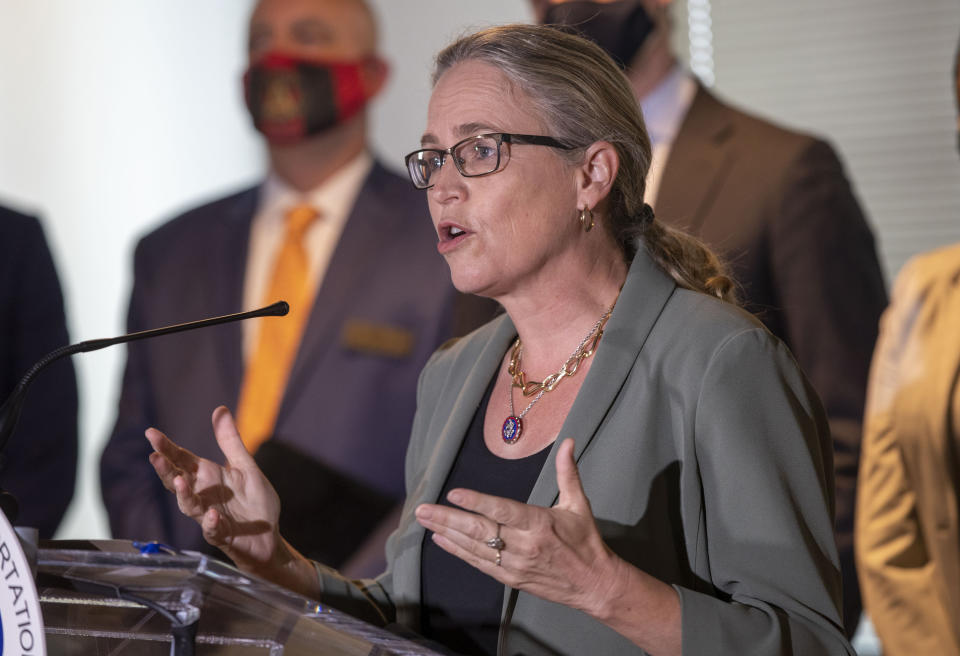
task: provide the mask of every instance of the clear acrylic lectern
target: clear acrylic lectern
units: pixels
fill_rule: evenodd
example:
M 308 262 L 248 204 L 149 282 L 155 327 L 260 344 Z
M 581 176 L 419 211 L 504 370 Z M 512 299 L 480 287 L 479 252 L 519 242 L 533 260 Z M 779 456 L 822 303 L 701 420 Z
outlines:
M 104 656 L 194 654 L 198 656 L 403 655 L 428 655 L 437 653 L 270 583 L 248 575 L 223 562 L 199 553 L 141 553 L 130 541 L 108 540 L 100 541 L 54 541 L 42 543 L 37 556 L 37 581 L 49 655 Z

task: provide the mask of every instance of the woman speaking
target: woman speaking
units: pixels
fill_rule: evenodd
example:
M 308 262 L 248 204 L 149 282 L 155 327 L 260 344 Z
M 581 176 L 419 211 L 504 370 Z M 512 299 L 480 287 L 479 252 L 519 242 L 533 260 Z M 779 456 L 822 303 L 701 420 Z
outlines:
M 839 626 L 839 566 L 830 523 L 833 498 L 829 437 L 820 404 L 785 347 L 730 301 L 732 286 L 714 257 L 697 242 L 660 224 L 642 198 L 651 151 L 639 109 L 621 72 L 602 50 L 585 40 L 550 28 L 524 25 L 493 28 L 465 37 L 438 54 L 422 147 L 405 158 L 412 183 L 426 192 L 442 253 L 458 290 L 499 300 L 507 314 L 437 352 L 420 375 L 417 412 L 406 457 L 407 498 L 401 523 L 388 544 L 388 571 L 375 580 L 351 581 L 295 552 L 279 535 L 277 496 L 245 450 L 226 408 L 214 411 L 214 432 L 227 461 L 223 466 L 196 457 L 151 428 L 152 464 L 185 513 L 199 521 L 208 542 L 223 549 L 240 567 L 373 622 L 398 623 L 460 654 L 853 654 Z

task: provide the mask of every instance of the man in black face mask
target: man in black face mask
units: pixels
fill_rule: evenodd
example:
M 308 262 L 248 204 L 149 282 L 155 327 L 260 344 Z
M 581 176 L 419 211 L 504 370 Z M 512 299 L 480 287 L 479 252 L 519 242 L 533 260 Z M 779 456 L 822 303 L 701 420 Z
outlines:
M 853 519 L 861 428 L 868 371 L 880 314 L 886 304 L 886 293 L 871 231 L 832 148 L 821 139 L 790 131 L 729 106 L 710 92 L 678 63 L 669 43 L 669 0 L 629 0 L 597 1 L 531 0 L 540 22 L 567 26 L 596 41 L 622 65 L 640 103 L 653 146 L 653 160 L 647 182 L 647 199 L 661 220 L 696 234 L 725 258 L 741 287 L 746 308 L 756 313 L 769 329 L 788 345 L 819 394 L 829 415 L 834 444 L 834 467 L 836 483 L 836 533 L 843 573 L 844 623 L 849 637 L 859 622 L 861 606 L 853 555 Z
M 376 52 L 376 29 L 370 9 L 362 0 L 260 0 L 252 14 L 249 36 L 249 67 L 243 78 L 244 95 L 254 125 L 266 138 L 270 168 L 264 183 L 185 213 L 144 238 L 136 249 L 134 286 L 128 318 L 130 331 L 261 306 L 283 298 L 292 308 L 289 316 L 247 322 L 130 345 L 117 422 L 101 461 L 102 492 L 115 537 L 163 541 L 179 548 L 207 550 L 197 525 L 183 516 L 152 473 L 143 429 L 154 425 L 172 433 L 198 454 L 217 458 L 209 423 L 211 410 L 222 403 L 234 410 L 241 434 L 280 494 L 284 509 L 281 529 L 303 553 L 358 574 L 379 574 L 392 510 L 403 495 L 403 460 L 415 406 L 416 381 L 420 370 L 437 345 L 493 316 L 491 305 L 476 306 L 456 293 L 436 242 L 424 195 L 374 161 L 367 149 L 366 106 L 383 87 L 388 67 Z M 357 553 L 366 544 L 371 560 Z

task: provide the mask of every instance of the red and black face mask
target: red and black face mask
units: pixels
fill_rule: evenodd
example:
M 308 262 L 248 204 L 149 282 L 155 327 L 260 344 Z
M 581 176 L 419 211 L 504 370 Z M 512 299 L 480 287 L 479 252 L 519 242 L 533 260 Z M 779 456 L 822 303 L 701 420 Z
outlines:
M 364 68 L 372 64 L 369 60 L 349 61 L 315 61 L 278 53 L 269 53 L 248 68 L 244 76 L 245 99 L 255 127 L 273 144 L 292 144 L 325 131 L 353 117 L 363 109 L 370 97 L 364 77 Z

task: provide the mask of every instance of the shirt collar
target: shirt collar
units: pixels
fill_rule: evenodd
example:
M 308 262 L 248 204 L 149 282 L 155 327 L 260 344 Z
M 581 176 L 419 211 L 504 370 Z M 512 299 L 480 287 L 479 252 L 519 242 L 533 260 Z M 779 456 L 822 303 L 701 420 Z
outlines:
M 653 90 L 640 100 L 641 107 L 649 136 L 653 145 L 672 143 L 696 93 L 697 86 L 691 74 L 680 65 L 675 65 L 668 74 Z
M 341 167 L 317 187 L 305 192 L 297 191 L 272 170 L 262 186 L 259 202 L 259 213 L 267 212 L 282 215 L 291 208 L 300 204 L 309 204 L 318 210 L 325 216 L 346 216 L 354 203 L 358 192 L 373 165 L 373 157 L 365 150 Z

